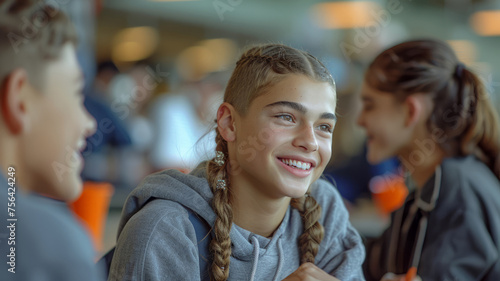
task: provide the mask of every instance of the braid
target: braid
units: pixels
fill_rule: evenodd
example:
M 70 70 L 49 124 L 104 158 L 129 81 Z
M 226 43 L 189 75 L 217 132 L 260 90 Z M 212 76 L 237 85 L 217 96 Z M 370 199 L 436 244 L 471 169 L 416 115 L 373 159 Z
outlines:
M 335 82 L 325 66 L 313 56 L 305 52 L 280 44 L 266 44 L 253 47 L 244 52 L 238 61 L 226 87 L 223 101 L 231 105 L 241 116 L 245 116 L 253 100 L 262 95 L 266 94 L 271 87 L 289 75 L 302 75 L 319 82 L 326 82 L 335 90 Z M 210 251 L 213 256 L 211 280 L 226 280 L 229 275 L 229 269 L 231 250 L 230 230 L 233 222 L 233 216 L 230 199 L 230 186 L 228 174 L 231 168 L 227 158 L 224 165 L 218 166 L 214 161 L 210 161 L 207 166 L 207 177 L 214 195 L 212 204 L 216 217 L 215 223 L 213 228 L 215 236 L 210 245 Z M 318 221 L 322 210 L 312 196 L 295 200 L 295 208 L 300 209 L 304 224 L 304 234 L 300 237 L 299 242 L 303 262 L 311 261 L 313 262 L 324 234 L 323 228 Z M 222 151 L 228 157 L 227 143 L 217 130 L 216 142 L 218 151 Z M 226 189 L 217 189 L 217 182 L 221 179 L 226 180 Z
M 226 157 L 223 166 L 218 166 L 213 160 L 208 162 L 207 171 L 208 181 L 213 193 L 212 207 L 216 215 L 216 218 L 213 229 L 215 236 L 211 241 L 209 247 L 211 253 L 213 257 L 213 262 L 211 268 L 211 280 L 220 281 L 228 280 L 229 272 L 229 268 L 231 252 L 231 243 L 230 234 L 233 218 L 232 209 L 229 200 L 229 188 L 230 184 L 227 176 L 228 158 L 227 160 L 228 151 L 226 142 L 217 130 L 216 142 L 217 146 L 217 151 L 223 152 Z M 226 188 L 217 188 L 217 182 L 222 179 L 226 181 Z
M 292 199 L 291 203 L 292 207 L 296 208 L 301 214 L 304 226 L 304 232 L 299 238 L 299 246 L 301 253 L 301 263 L 309 262 L 314 263 L 317 254 L 319 249 L 319 246 L 324 236 L 324 227 L 318 222 L 321 215 L 321 207 L 314 198 L 308 193 L 304 196 L 297 199 Z

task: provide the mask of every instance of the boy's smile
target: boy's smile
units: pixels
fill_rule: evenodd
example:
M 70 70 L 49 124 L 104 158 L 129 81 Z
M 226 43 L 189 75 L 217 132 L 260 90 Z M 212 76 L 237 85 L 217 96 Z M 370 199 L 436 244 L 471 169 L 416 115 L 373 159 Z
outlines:
M 84 81 L 76 57 L 74 48 L 71 43 L 67 43 L 62 49 L 60 57 L 47 65 L 45 73 L 45 84 L 42 91 L 29 86 L 27 94 L 31 96 L 28 100 L 29 125 L 23 140 L 26 149 L 22 152 L 24 159 L 29 159 L 24 164 L 29 173 L 33 175 L 28 181 L 32 191 L 40 193 L 66 201 L 75 199 L 80 194 L 82 185 L 80 174 L 83 164 L 81 153 L 85 146 L 85 138 L 95 130 L 95 121 L 88 113 L 84 107 L 82 90 Z

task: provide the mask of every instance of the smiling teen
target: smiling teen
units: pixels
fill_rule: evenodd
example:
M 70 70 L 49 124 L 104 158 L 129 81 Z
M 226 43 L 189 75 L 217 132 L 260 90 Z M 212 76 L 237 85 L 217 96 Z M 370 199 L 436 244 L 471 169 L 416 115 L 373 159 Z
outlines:
M 362 93 L 363 109 L 357 122 L 366 129 L 368 136 L 368 160 L 374 164 L 394 156 L 399 157 L 406 171 L 407 183 L 412 191 L 408 196 L 403 207 L 393 213 L 391 225 L 380 238 L 368 243 L 365 273 L 367 280 L 380 280 L 387 271 L 401 276 L 387 277 L 383 280 L 404 280 L 406 272 L 416 270 L 422 280 L 452 280 L 456 281 L 481 280 L 489 281 L 500 280 L 500 146 L 500 127 L 497 114 L 480 79 L 468 68 L 459 62 L 452 49 L 444 42 L 432 40 L 420 40 L 401 43 L 381 53 L 368 68 Z
M 75 55 L 76 33 L 72 24 L 64 13 L 39 1 L 22 0 L 10 1 L 0 0 L 0 217 L 0 254 L 3 258 L 0 267 L 0 280 L 44 281 L 55 280 L 99 280 L 103 278 L 94 263 L 95 254 L 89 239 L 68 208 L 67 201 L 75 200 L 83 190 L 80 175 L 83 164 L 80 153 L 85 147 L 85 138 L 95 130 L 95 123 L 83 106 L 83 77 Z M 7 225 L 12 226 L 8 232 Z
M 347 212 L 336 189 L 325 181 L 319 179 L 331 157 L 332 135 L 335 124 L 336 93 L 333 79 L 324 66 L 310 54 L 282 45 L 270 44 L 252 48 L 245 52 L 237 63 L 225 92 L 224 101 L 217 111 L 216 146 L 217 156 L 210 161 L 203 163 L 188 176 L 171 169 L 149 176 L 132 193 L 125 204 L 119 230 L 116 251 L 111 266 L 109 280 L 284 280 L 353 280 L 364 280 L 361 269 L 364 251 L 359 235 L 350 225 Z M 209 255 L 203 256 L 197 231 L 192 222 L 192 213 L 209 225 Z

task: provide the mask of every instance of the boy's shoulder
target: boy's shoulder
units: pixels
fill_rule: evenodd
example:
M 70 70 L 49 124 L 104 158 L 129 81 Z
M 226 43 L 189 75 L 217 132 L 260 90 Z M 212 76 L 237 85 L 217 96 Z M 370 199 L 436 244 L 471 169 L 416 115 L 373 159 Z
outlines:
M 94 265 L 95 254 L 91 241 L 82 228 L 77 222 L 65 203 L 46 198 L 23 194 L 18 191 L 15 196 L 14 216 L 9 217 L 6 205 L 4 213 L 0 215 L 1 221 L 11 226 L 10 228 L 2 227 L 0 234 L 0 242 L 2 253 L 11 254 L 13 263 L 2 265 L 0 276 L 4 276 L 4 273 L 8 273 L 8 268 L 14 267 L 15 275 L 11 275 L 9 280 L 103 280 L 101 270 Z M 1 188 L 0 201 L 7 202 L 7 188 Z M 44 275 L 46 279 L 39 276 Z

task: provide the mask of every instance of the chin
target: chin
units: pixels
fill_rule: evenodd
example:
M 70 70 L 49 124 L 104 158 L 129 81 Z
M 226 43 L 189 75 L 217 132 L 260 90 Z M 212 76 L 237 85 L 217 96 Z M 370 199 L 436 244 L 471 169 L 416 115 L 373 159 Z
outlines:
M 291 184 L 289 185 L 284 185 L 282 188 L 284 195 L 291 198 L 299 198 L 305 195 L 309 187 L 310 186 L 303 185 L 295 186 Z
M 72 202 L 76 200 L 80 197 L 81 194 L 83 189 L 83 185 L 82 181 L 78 175 L 78 179 L 74 178 L 67 181 L 62 187 L 61 192 L 60 199 L 67 202 Z
M 375 155 L 369 152 L 367 155 L 367 160 L 369 164 L 374 165 L 380 164 L 382 162 L 387 159 L 388 159 L 388 157 L 384 157 L 380 155 Z

